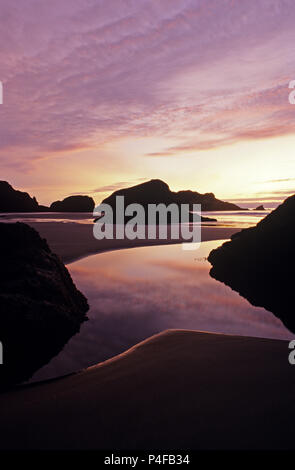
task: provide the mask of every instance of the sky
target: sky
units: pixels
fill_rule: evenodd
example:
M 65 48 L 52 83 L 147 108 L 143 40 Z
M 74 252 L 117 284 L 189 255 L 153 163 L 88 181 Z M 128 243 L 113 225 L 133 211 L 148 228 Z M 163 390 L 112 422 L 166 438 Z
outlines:
M 98 203 L 112 191 L 158 177 L 167 182 L 172 190 L 190 189 L 201 192 L 214 192 L 216 197 L 250 207 L 262 203 L 267 207 L 273 207 L 295 191 L 295 106 L 289 103 L 289 82 L 295 79 L 294 45 L 295 41 L 295 9 L 293 0 L 74 0 L 0 0 L 0 80 L 3 84 L 3 102 L 0 106 L 0 179 L 9 181 L 16 189 L 27 191 L 43 205 L 72 194 L 90 194 Z

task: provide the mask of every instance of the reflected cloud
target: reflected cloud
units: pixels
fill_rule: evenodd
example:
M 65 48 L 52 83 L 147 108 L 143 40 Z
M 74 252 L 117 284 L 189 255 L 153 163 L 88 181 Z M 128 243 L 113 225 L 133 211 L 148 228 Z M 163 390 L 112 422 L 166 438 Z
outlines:
M 38 379 L 52 376 L 86 367 L 114 356 L 155 333 L 171 328 L 189 329 L 222 333 L 274 338 L 293 338 L 291 334 L 276 317 L 262 308 L 254 307 L 228 287 L 209 277 L 210 264 L 206 261 L 200 261 L 215 247 L 220 245 L 222 241 L 203 242 L 198 252 L 183 251 L 180 245 L 161 246 L 136 248 L 103 253 L 86 258 L 68 266 L 77 287 L 87 296 L 90 306 L 88 323 L 82 325 L 81 333 L 73 338 L 60 355 L 34 377 Z

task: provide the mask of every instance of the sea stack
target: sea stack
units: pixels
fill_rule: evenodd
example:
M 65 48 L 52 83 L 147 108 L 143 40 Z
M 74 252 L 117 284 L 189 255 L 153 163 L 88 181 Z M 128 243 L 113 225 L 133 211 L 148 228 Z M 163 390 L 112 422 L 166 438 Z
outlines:
M 35 197 L 31 197 L 28 193 L 16 190 L 6 181 L 0 181 L 0 212 L 35 212 L 40 210 L 39 205 Z
M 262 220 L 254 227 L 245 229 L 233 235 L 230 240 L 210 253 L 208 260 L 212 265 L 210 275 L 216 279 L 223 282 L 238 292 L 253 305 L 263 307 L 277 315 L 291 331 L 295 332 L 294 295 L 295 233 L 295 194 L 284 201 L 281 205 Z
M 201 204 L 202 211 L 244 210 L 240 207 L 232 203 L 222 201 L 216 198 L 213 193 L 208 193 L 202 194 L 195 191 L 186 190 L 175 192 L 171 191 L 167 183 L 158 179 L 154 179 L 135 186 L 118 190 L 102 201 L 104 203 L 114 206 L 116 196 L 124 196 L 125 200 L 125 205 L 136 203 L 141 204 L 144 208 L 148 204 L 158 204 L 163 203 L 167 205 L 172 203 L 181 204 L 189 204 L 191 209 L 193 204 Z
M 77 195 L 75 196 L 71 196 L 67 197 L 61 201 L 56 201 L 52 203 L 50 207 L 50 211 L 55 212 L 92 212 L 95 206 L 93 198 L 86 196 Z

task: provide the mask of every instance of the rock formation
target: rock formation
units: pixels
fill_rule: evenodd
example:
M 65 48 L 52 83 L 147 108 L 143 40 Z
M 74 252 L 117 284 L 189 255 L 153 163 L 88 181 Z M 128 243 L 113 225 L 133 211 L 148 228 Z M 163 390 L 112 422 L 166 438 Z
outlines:
M 276 209 L 268 215 L 255 226 L 241 231 L 233 235 L 230 241 L 225 243 L 220 247 L 210 252 L 208 259 L 213 266 L 209 274 L 216 279 L 225 283 L 245 297 L 253 305 L 263 307 L 277 315 L 291 331 L 295 333 L 294 295 L 295 235 L 295 194 L 287 199 Z
M 23 223 L 0 223 L 0 250 L 1 254 L 0 277 L 0 339 L 3 349 L 3 363 L 0 367 L 0 387 L 29 379 L 35 371 L 45 364 L 62 349 L 65 344 L 73 335 L 79 331 L 80 324 L 87 319 L 86 314 L 88 307 L 87 299 L 77 290 L 68 271 L 58 257 L 52 253 L 47 244 L 34 229 Z
M 71 196 L 67 197 L 61 201 L 56 201 L 52 203 L 50 207 L 50 211 L 57 212 L 92 212 L 95 206 L 94 200 L 91 197 L 87 196 L 75 195 L 77 196 Z
M 35 197 L 32 198 L 28 193 L 19 191 L 14 189 L 8 182 L 4 181 L 0 181 L 0 212 L 35 212 L 39 210 L 39 206 L 37 201 Z
M 171 203 L 182 204 L 189 204 L 191 208 L 193 204 L 201 204 L 203 211 L 241 210 L 243 210 L 237 205 L 216 199 L 213 193 L 200 194 L 200 193 L 192 191 L 183 191 L 175 192 L 171 191 L 166 183 L 158 179 L 154 179 L 132 187 L 116 191 L 101 202 L 107 203 L 114 207 L 116 196 L 121 195 L 125 197 L 125 206 L 132 203 L 137 203 L 142 205 L 163 203 L 167 205 Z

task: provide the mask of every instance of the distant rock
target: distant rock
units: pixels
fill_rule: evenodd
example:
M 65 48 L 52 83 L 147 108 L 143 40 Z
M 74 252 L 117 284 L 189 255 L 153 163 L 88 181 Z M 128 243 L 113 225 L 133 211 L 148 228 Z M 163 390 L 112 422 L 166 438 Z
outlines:
M 39 211 L 39 205 L 35 197 L 30 197 L 29 193 L 19 191 L 14 189 L 8 182 L 4 181 L 0 181 L 0 212 L 34 212 Z M 44 208 L 45 211 L 48 208 Z
M 87 196 L 75 195 L 77 196 L 71 196 L 67 197 L 61 201 L 56 201 L 52 203 L 50 207 L 50 211 L 57 212 L 92 212 L 95 206 L 95 202 L 91 197 Z
M 49 208 L 43 205 L 39 205 L 35 197 L 31 197 L 28 193 L 15 190 L 7 181 L 0 181 L 0 212 L 46 212 L 50 211 L 55 212 L 92 212 L 95 206 L 94 200 L 90 197 L 77 195 L 78 196 L 70 196 L 61 201 L 54 201 Z
M 264 211 L 265 209 L 263 205 L 259 205 L 256 209 L 253 209 L 259 211 Z
M 201 216 L 201 222 L 217 222 L 217 219 L 215 218 L 208 217 L 204 216 Z M 194 222 L 194 216 L 190 214 L 190 222 Z
M 38 208 L 38 212 L 48 212 L 50 211 L 49 207 L 43 205 L 39 205 Z
M 203 211 L 241 210 L 244 210 L 237 205 L 216 199 L 213 193 L 200 194 L 200 193 L 192 191 L 183 191 L 175 192 L 171 191 L 166 183 L 158 179 L 154 179 L 138 185 L 124 189 L 118 190 L 101 202 L 107 203 L 114 207 L 115 205 L 115 197 L 121 195 L 125 197 L 125 206 L 133 203 L 137 203 L 146 206 L 149 204 L 156 204 L 163 203 L 167 205 L 171 203 L 182 204 L 189 204 L 191 209 L 193 204 L 201 204 Z
M 170 204 L 174 203 L 179 206 L 182 204 L 188 204 L 191 212 L 193 208 L 193 204 L 201 204 L 201 208 L 202 212 L 207 211 L 236 210 L 244 210 L 234 204 L 226 202 L 216 199 L 213 193 L 199 194 L 201 193 L 190 191 L 183 191 L 175 192 L 171 191 L 166 183 L 158 179 L 154 179 L 144 183 L 131 187 L 115 191 L 115 192 L 101 202 L 110 205 L 114 211 L 116 202 L 116 196 L 124 196 L 125 207 L 130 204 L 135 203 L 142 205 L 147 210 L 148 204 L 158 204 L 162 203 L 167 206 Z M 201 221 L 206 222 L 216 222 L 217 219 L 202 216 Z M 125 222 L 130 219 L 125 218 Z M 190 216 L 190 220 L 192 220 L 192 216 Z
M 13 384 L 29 379 L 33 373 L 45 364 L 62 349 L 65 344 L 73 335 L 79 331 L 80 324 L 87 319 L 86 314 L 88 307 L 87 301 L 83 294 L 77 290 L 68 271 L 57 255 L 53 254 L 46 243 L 34 229 L 23 223 L 0 223 L 0 254 L 1 258 L 0 273 L 0 338 L 3 348 L 3 363 L 0 367 L 0 387 Z
M 102 201 L 103 204 L 109 204 L 113 210 L 114 224 L 116 221 L 116 196 L 124 196 L 124 203 L 125 207 L 130 204 L 137 203 L 144 207 L 146 216 L 145 220 L 145 224 L 148 224 L 148 204 L 164 204 L 167 206 L 173 203 L 178 205 L 183 204 L 188 204 L 192 210 L 193 208 L 193 203 L 197 204 L 197 202 L 193 202 L 193 198 L 192 194 L 199 194 L 191 191 L 181 191 L 177 193 L 170 191 L 168 184 L 167 184 L 160 180 L 151 180 L 144 183 L 124 189 L 118 190 Z M 201 216 L 201 222 L 217 222 L 217 219 Z M 132 216 L 124 216 L 124 222 L 126 223 L 134 217 Z M 195 220 L 193 214 L 189 210 L 189 220 L 191 221 Z M 171 223 L 171 214 L 167 213 L 167 224 Z M 101 217 L 97 217 L 94 220 L 95 223 Z M 158 225 L 159 221 L 159 217 L 156 222 Z M 189 194 L 185 196 L 184 192 Z
M 295 194 L 287 199 L 276 209 L 268 215 L 255 226 L 241 231 L 233 235 L 230 241 L 225 243 L 220 247 L 210 252 L 208 259 L 213 266 L 209 274 L 216 279 L 225 283 L 245 297 L 253 305 L 263 307 L 278 316 L 290 330 L 295 333 L 294 295 L 295 237 Z

